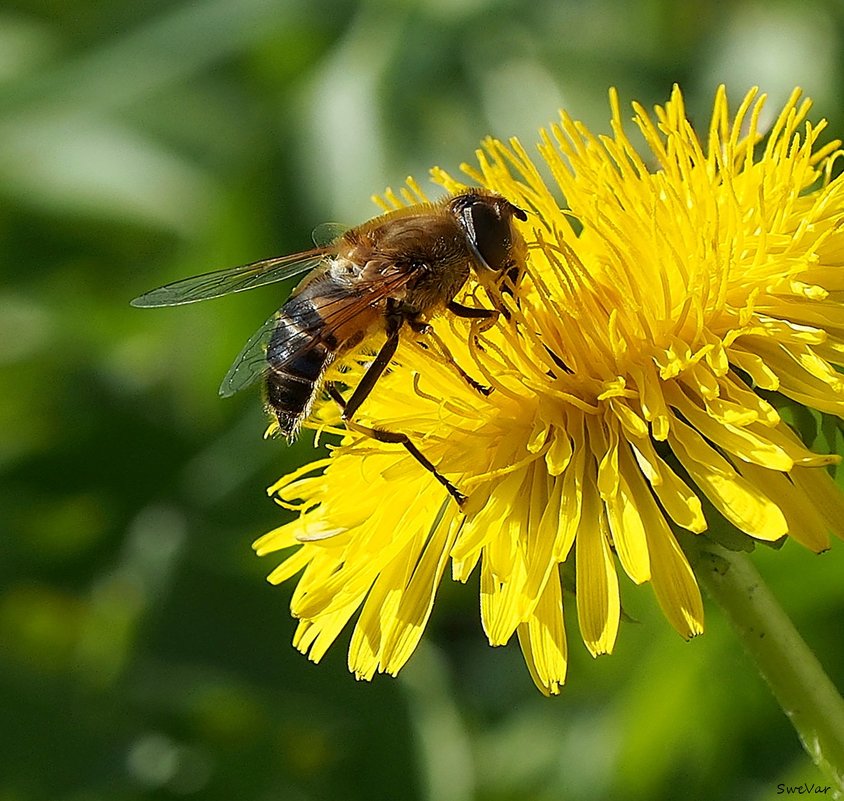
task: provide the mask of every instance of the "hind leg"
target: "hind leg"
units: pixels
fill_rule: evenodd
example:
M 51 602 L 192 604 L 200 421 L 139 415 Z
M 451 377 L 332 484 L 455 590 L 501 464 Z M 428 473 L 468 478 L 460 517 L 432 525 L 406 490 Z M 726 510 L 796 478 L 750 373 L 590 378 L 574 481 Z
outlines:
M 348 401 L 345 401 L 339 391 L 333 385 L 328 387 L 329 394 L 342 409 L 342 418 L 347 428 L 381 442 L 397 444 L 401 444 L 416 461 L 428 471 L 449 493 L 461 507 L 466 500 L 466 496 L 462 493 L 438 471 L 431 461 L 416 447 L 406 434 L 368 427 L 355 422 L 352 418 L 371 392 L 391 360 L 397 348 L 401 324 L 407 320 L 399 308 L 391 310 L 388 306 L 387 331 L 387 339 L 370 365 Z

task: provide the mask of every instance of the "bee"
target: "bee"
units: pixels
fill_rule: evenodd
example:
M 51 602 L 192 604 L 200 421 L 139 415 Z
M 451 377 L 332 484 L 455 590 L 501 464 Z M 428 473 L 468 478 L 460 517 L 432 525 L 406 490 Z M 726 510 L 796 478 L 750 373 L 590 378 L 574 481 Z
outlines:
M 226 397 L 263 378 L 267 410 L 276 417 L 280 432 L 293 441 L 323 385 L 324 372 L 334 360 L 352 351 L 376 333 L 385 339 L 347 401 L 334 385 L 327 386 L 330 396 L 339 404 L 346 427 L 382 442 L 399 443 L 437 479 L 461 506 L 466 497 L 452 485 L 403 433 L 362 426 L 353 418 L 392 360 L 405 326 L 420 337 L 435 336 L 428 321 L 441 312 L 477 320 L 494 318 L 500 310 L 464 306 L 454 299 L 472 274 L 484 286 L 499 289 L 520 274 L 525 245 L 512 220 L 527 220 L 526 213 L 498 194 L 477 188 L 454 193 L 439 201 L 394 210 L 345 231 L 327 246 L 183 279 L 140 295 L 131 302 L 136 307 L 174 306 L 209 299 L 270 284 L 309 271 L 281 308 L 250 338 L 223 380 L 219 392 Z M 489 392 L 458 367 L 459 372 L 477 389 Z

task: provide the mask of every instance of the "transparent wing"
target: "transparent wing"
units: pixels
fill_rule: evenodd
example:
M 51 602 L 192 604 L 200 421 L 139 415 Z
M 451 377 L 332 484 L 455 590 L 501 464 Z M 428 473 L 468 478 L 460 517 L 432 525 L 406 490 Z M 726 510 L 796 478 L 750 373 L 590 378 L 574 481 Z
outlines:
M 365 333 L 372 333 L 372 319 L 373 309 L 380 306 L 384 300 L 398 292 L 408 280 L 409 274 L 403 271 L 394 271 L 377 282 L 364 282 L 356 286 L 354 292 L 344 293 L 320 304 L 320 314 L 310 327 L 296 326 L 296 330 L 303 344 L 296 352 L 287 354 L 288 363 L 317 342 L 326 342 L 326 333 L 332 335 L 334 331 L 347 329 L 352 321 L 360 319 Z M 270 368 L 267 358 L 267 349 L 285 311 L 284 307 L 272 315 L 250 338 L 228 371 L 219 388 L 219 395 L 228 397 L 258 381 L 265 378 Z
M 309 251 L 260 261 L 232 268 L 225 269 L 183 279 L 149 291 L 132 300 L 131 305 L 137 307 L 156 307 L 180 305 L 205 300 L 251 289 L 280 281 L 313 269 L 331 252 L 329 248 L 317 248 Z
M 316 226 L 312 233 L 312 240 L 317 248 L 326 248 L 334 243 L 349 230 L 349 226 L 346 226 L 339 223 L 327 222 Z
M 219 388 L 219 394 L 224 397 L 228 397 L 261 379 L 265 376 L 269 367 L 266 356 L 268 344 L 278 324 L 280 311 L 277 311 L 256 331 L 243 348 L 228 371 Z

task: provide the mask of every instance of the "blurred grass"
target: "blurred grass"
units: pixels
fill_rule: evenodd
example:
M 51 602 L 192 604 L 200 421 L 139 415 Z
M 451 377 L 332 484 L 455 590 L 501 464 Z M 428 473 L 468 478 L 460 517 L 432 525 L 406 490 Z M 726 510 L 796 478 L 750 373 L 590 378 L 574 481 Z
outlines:
M 280 302 L 277 288 L 183 309 L 140 313 L 127 304 L 139 292 L 178 277 L 308 246 L 311 228 L 328 219 L 353 224 L 372 215 L 369 195 L 437 164 L 454 171 L 486 134 L 521 136 L 528 147 L 561 104 L 595 128 L 606 131 L 608 85 L 648 105 L 664 101 L 673 82 L 682 83 L 692 117 L 706 123 L 714 85 L 726 79 L 734 100 L 756 82 L 769 92 L 773 107 L 800 83 L 840 135 L 842 11 L 839 3 L 535 2 L 291 2 L 264 0 L 131 3 L 9 2 L 0 11 L 0 525 L 0 800 L 192 798 L 209 799 L 575 799 L 770 798 L 779 782 L 819 781 L 794 735 L 713 608 L 703 638 L 683 644 L 662 620 L 649 592 L 626 587 L 625 608 L 637 622 L 624 625 L 614 657 L 591 661 L 571 630 L 571 679 L 561 699 L 545 700 L 533 688 L 516 648 L 489 650 L 479 627 L 475 587 L 443 585 L 427 639 L 400 679 L 358 684 L 346 672 L 342 641 L 316 669 L 290 648 L 289 588 L 270 588 L 249 543 L 283 518 L 262 489 L 307 455 L 310 445 L 265 441 L 257 392 L 221 402 L 215 388 L 242 343 Z M 790 544 L 777 554 L 764 548 L 754 557 L 839 685 L 844 684 L 844 656 L 840 643 L 842 550 L 814 558 Z

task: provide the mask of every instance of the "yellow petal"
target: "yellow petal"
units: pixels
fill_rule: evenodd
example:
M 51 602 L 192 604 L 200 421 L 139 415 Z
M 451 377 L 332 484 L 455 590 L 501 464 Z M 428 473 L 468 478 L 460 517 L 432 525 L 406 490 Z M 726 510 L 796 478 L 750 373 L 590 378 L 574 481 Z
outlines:
M 744 350 L 738 343 L 733 347 L 728 349 L 730 361 L 750 376 L 756 386 L 762 389 L 776 391 L 779 387 L 779 379 L 777 375 L 767 364 L 763 358 L 756 353 Z
M 785 451 L 765 437 L 764 433 L 758 434 L 748 426 L 741 427 L 720 423 L 712 418 L 681 391 L 675 387 L 671 387 L 667 396 L 670 404 L 679 410 L 685 419 L 696 429 L 716 445 L 744 460 L 782 471 L 790 470 L 794 462 Z
M 635 477 L 638 471 L 632 463 L 624 466 L 628 469 L 632 466 L 632 473 L 625 470 L 624 475 L 620 480 L 618 493 L 612 498 L 605 501 L 608 521 L 616 552 L 625 571 L 636 584 L 641 584 L 651 577 L 651 568 L 644 523 L 639 508 L 641 490 L 648 494 L 643 482 L 635 483 Z
M 680 462 L 698 486 L 725 518 L 742 531 L 758 538 L 772 541 L 787 533 L 787 524 L 779 507 L 756 487 L 740 477 L 728 462 L 711 448 L 695 430 L 676 419 L 672 423 L 669 438 L 669 444 Z
M 593 656 L 611 652 L 616 640 L 620 618 L 620 605 L 618 581 L 609 545 L 605 519 L 599 508 L 597 489 L 593 483 L 587 480 L 584 487 L 583 512 L 575 541 L 577 576 L 577 600 L 578 620 L 582 638 L 587 648 Z
M 699 533 L 708 529 L 699 498 L 657 453 L 649 439 L 644 438 L 629 443 L 640 469 L 648 480 L 663 507 L 675 523 L 695 533 Z
M 808 497 L 814 508 L 825 520 L 829 531 L 838 537 L 844 539 L 844 498 L 840 486 L 836 484 L 825 470 L 811 469 L 795 469 L 791 474 L 791 478 L 796 487 Z
M 534 611 L 525 623 L 521 624 L 518 630 L 519 641 L 530 673 L 537 687 L 546 695 L 558 695 L 566 677 L 568 657 L 563 615 L 561 582 L 558 571 L 554 570 L 550 575 L 540 600 Z
M 829 547 L 828 527 L 822 516 L 806 494 L 798 491 L 789 476 L 749 464 L 741 464 L 736 467 L 746 479 L 766 493 L 770 497 L 775 498 L 787 522 L 789 537 L 816 552 L 821 552 Z M 796 474 L 802 468 L 794 468 L 790 475 Z
M 671 624 L 683 637 L 689 638 L 703 632 L 704 612 L 699 589 L 692 570 L 664 519 L 655 506 L 643 503 L 642 511 L 652 564 L 652 584 L 661 609 Z

